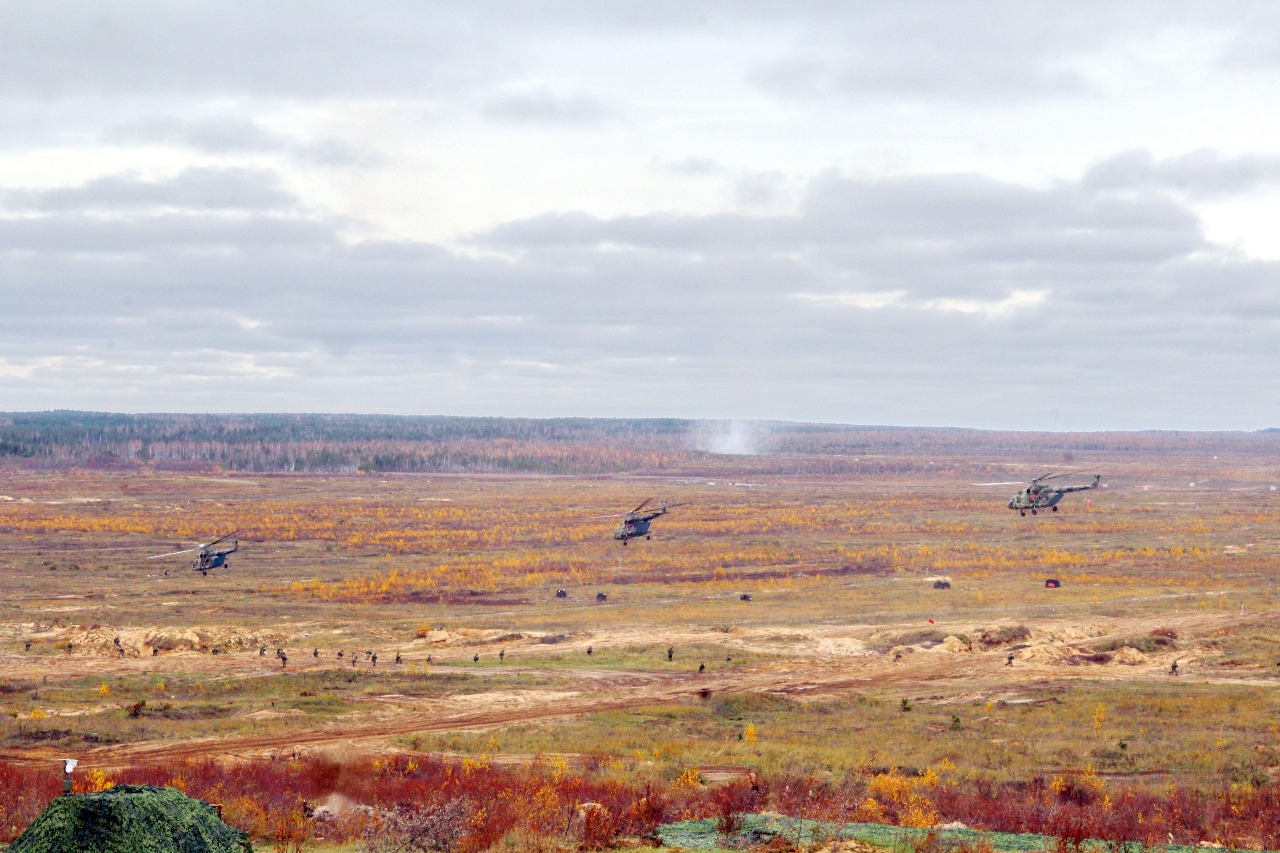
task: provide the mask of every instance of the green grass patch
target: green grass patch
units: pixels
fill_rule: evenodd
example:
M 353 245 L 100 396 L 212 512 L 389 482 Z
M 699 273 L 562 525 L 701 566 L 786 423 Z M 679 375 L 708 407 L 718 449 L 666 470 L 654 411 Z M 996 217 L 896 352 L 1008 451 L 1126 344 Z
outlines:
M 1057 848 L 1057 839 L 1039 834 L 990 832 L 967 829 L 930 829 L 859 823 L 840 824 L 767 814 L 742 815 L 742 829 L 729 838 L 722 837 L 717 829 L 717 820 L 712 818 L 682 821 L 660 826 L 656 832 L 666 846 L 702 850 L 740 849 L 745 844 L 765 844 L 776 838 L 799 844 L 852 839 L 897 851 L 946 848 L 989 849 L 1003 853 L 1053 850 Z M 1149 848 L 1137 842 L 1117 845 L 1100 841 L 1086 841 L 1082 849 L 1099 853 L 1138 853 Z M 1201 848 L 1171 844 L 1158 846 L 1161 853 L 1194 853 Z M 934 837 L 935 846 L 925 845 L 930 835 Z

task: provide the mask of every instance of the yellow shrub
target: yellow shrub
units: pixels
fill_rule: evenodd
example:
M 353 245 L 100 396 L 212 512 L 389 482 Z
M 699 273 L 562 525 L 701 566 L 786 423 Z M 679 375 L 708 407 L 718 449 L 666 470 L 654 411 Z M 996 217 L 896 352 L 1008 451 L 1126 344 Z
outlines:
M 490 766 L 490 759 L 486 756 L 481 756 L 475 759 L 464 756 L 461 767 L 463 775 L 469 775 L 473 773 L 488 770 Z
M 106 790 L 114 785 L 113 780 L 101 769 L 95 768 L 88 771 L 85 780 L 85 787 L 88 792 L 98 792 Z
M 870 793 L 876 797 L 894 802 L 902 802 L 911 795 L 914 784 L 914 780 L 902 776 L 895 767 L 887 773 L 877 774 L 869 781 L 867 786 Z
M 567 760 L 562 756 L 557 756 L 548 763 L 548 770 L 552 779 L 558 781 L 568 776 L 570 770 L 570 766 Z
M 702 787 L 702 779 L 696 767 L 688 767 L 674 783 L 674 787 L 694 789 Z
M 885 822 L 886 816 L 882 806 L 873 798 L 867 797 L 859 806 L 856 812 L 855 817 L 858 822 L 869 823 L 881 823 Z
M 938 822 L 938 816 L 927 800 L 914 795 L 906 805 L 906 809 L 900 817 L 900 825 L 914 827 L 932 827 Z

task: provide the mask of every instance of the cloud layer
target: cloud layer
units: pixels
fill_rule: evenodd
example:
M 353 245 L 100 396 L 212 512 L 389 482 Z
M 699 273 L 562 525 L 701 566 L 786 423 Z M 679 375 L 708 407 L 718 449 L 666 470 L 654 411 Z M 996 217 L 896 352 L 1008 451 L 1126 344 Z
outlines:
M 658 4 L 387 5 L 361 12 L 315 4 L 129 7 L 72 4 L 60 26 L 11 10 L 0 17 L 0 287 L 0 389 L 9 407 L 759 418 L 1040 429 L 1254 428 L 1272 425 L 1279 383 L 1280 264 L 1251 241 L 1256 213 L 1277 203 L 1280 144 L 1251 132 L 1249 116 L 1212 133 L 1164 132 L 1169 105 L 1153 101 L 1151 119 L 1108 121 L 1137 104 L 1117 68 L 1135 54 L 1152 67 L 1190 38 L 1198 64 L 1181 108 L 1214 113 L 1201 90 L 1233 79 L 1237 98 L 1266 94 L 1280 50 L 1248 28 L 1270 18 L 1267 4 L 1238 4 L 1236 23 L 1152 3 L 1066 14 L 1056 4 L 988 4 L 971 20 L 951 4 L 922 2 L 832 12 L 826 5 Z

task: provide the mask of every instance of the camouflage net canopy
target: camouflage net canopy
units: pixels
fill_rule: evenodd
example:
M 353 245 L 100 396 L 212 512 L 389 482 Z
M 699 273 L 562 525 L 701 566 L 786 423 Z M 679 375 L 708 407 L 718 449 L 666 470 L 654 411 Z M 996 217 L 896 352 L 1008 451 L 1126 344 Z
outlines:
M 247 834 L 223 823 L 212 806 L 202 801 L 190 798 L 175 789 L 152 786 L 119 785 L 99 793 L 65 796 L 55 799 L 9 848 L 9 853 L 173 853 L 253 853 Z

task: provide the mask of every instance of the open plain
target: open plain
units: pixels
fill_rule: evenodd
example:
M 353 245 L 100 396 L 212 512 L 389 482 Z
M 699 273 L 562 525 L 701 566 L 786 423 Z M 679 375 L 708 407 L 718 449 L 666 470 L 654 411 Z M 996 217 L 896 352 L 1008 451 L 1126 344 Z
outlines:
M 705 456 L 672 469 L 593 475 L 405 474 L 298 475 L 15 467 L 6 470 L 0 500 L 0 677 L 6 714 L 0 721 L 0 760 L 10 773 L 56 772 L 58 757 L 79 757 L 78 785 L 93 786 L 142 768 L 165 768 L 175 778 L 207 761 L 287 766 L 309 761 L 376 767 L 396 756 L 488 767 L 571 767 L 578 775 L 703 788 L 771 779 L 775 808 L 789 779 L 837 793 L 861 777 L 856 798 L 814 800 L 814 816 L 910 823 L 966 819 L 905 781 L 896 793 L 875 780 L 952 780 L 955 787 L 1088 792 L 1275 792 L 1280 758 L 1280 607 L 1274 583 L 1280 551 L 1280 470 L 1267 438 L 1216 442 L 1165 435 L 1150 448 L 1102 446 L 1047 458 L 1034 452 L 929 452 L 904 447 L 846 458 L 829 474 L 809 456 Z M 1021 517 L 1003 506 L 1016 488 L 974 486 L 1066 469 L 1103 473 L 1103 487 L 1065 498 L 1059 511 Z M 679 505 L 654 522 L 652 540 L 613 541 L 613 517 L 653 495 Z M 234 531 L 240 546 L 227 567 L 203 575 L 188 568 L 189 555 L 148 559 Z M 1199 840 L 1275 847 L 1275 833 L 1225 820 Z M 1 806 L 7 836 L 34 807 L 9 794 Z M 665 817 L 700 816 L 696 803 Z

